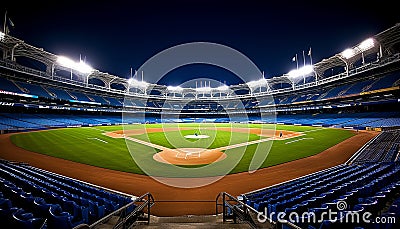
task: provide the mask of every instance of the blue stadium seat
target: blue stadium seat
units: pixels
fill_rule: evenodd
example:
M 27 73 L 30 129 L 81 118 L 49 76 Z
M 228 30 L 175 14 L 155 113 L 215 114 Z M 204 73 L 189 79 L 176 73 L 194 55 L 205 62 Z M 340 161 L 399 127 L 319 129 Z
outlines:
M 308 176 L 280 185 L 271 188 L 258 191 L 244 196 L 247 203 L 252 203 L 256 210 L 263 210 L 259 207 L 267 206 L 268 212 L 277 212 L 284 211 L 288 217 L 291 212 L 295 212 L 300 215 L 305 212 L 314 212 L 318 219 L 325 212 L 325 217 L 328 210 L 340 212 L 340 217 L 344 216 L 347 211 L 366 211 L 370 212 L 374 215 L 378 215 L 385 207 L 386 203 L 394 197 L 394 194 L 400 190 L 400 180 L 398 180 L 400 171 L 400 163 L 376 163 L 340 166 L 320 173 Z M 303 220 L 300 218 L 292 222 L 303 228 L 336 228 L 345 226 L 337 222 L 332 222 L 326 221 L 320 225 L 299 223 Z M 340 200 L 346 202 L 347 207 L 343 209 L 338 209 L 338 204 Z M 357 224 L 347 224 L 352 229 L 357 226 L 365 226 Z M 394 206 L 393 211 L 398 210 Z
M 28 224 L 32 221 L 30 218 L 40 218 L 47 219 L 48 225 L 60 225 L 61 228 L 69 228 L 81 224 L 88 224 L 96 222 L 107 214 L 112 212 L 133 201 L 127 196 L 107 191 L 100 188 L 91 186 L 78 181 L 27 165 L 10 163 L 5 161 L 0 161 L 0 196 L 0 202 L 1 218 L 11 220 L 13 211 L 10 210 L 16 208 L 21 208 L 34 215 L 31 217 L 22 217 L 23 221 Z M 133 211 L 137 207 L 133 204 L 124 212 L 127 214 Z
M 36 197 L 34 201 L 35 209 L 33 213 L 41 217 L 47 218 L 51 215 L 50 214 L 49 210 L 51 206 L 57 205 L 58 204 L 54 204 L 46 203 L 44 199 L 40 197 Z
M 7 228 L 13 228 L 14 226 L 13 224 L 12 226 L 13 218 L 13 213 L 18 211 L 20 209 L 17 207 L 13 207 L 6 209 L 0 208 L 0 222 L 2 222 L 2 227 Z
M 49 217 L 47 222 L 48 228 L 67 229 L 71 229 L 75 226 L 77 226 L 78 225 L 73 225 L 72 222 L 73 217 L 70 213 L 66 212 L 63 211 L 60 205 L 52 205 L 49 210 Z
M 85 199 L 87 198 L 80 197 L 81 201 L 81 205 L 86 206 L 88 207 L 89 213 L 89 221 L 92 222 L 105 216 L 105 206 L 91 200 Z
M 89 222 L 89 208 L 87 207 L 81 206 L 77 204 L 73 201 L 65 201 L 62 207 L 64 211 L 69 212 L 72 216 L 73 217 L 72 220 L 74 224 L 88 224 Z
M 11 223 L 15 228 L 26 229 L 38 229 L 43 228 L 45 223 L 45 219 L 43 218 L 35 218 L 33 214 L 22 209 L 18 209 L 18 210 L 12 213 L 13 219 Z

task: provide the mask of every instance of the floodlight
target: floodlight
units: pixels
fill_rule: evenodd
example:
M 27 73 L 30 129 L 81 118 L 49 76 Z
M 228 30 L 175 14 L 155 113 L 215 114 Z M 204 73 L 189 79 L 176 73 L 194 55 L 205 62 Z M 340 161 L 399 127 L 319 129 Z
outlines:
M 263 78 L 260 79 L 255 81 L 251 81 L 247 83 L 246 84 L 250 87 L 261 86 L 265 84 L 266 84 L 266 80 Z
M 303 66 L 303 67 L 299 69 L 299 74 L 304 75 L 305 75 L 309 74 L 313 72 L 313 66 L 311 65 L 307 65 Z
M 65 67 L 70 68 L 74 70 L 78 71 L 82 73 L 91 73 L 93 70 L 93 68 L 85 63 L 86 62 L 81 61 L 78 63 L 77 63 L 70 59 L 66 57 L 62 56 L 58 56 L 57 62 L 61 65 Z
M 0 31 L 0 41 L 4 41 L 3 40 L 5 36 L 5 34 L 4 33 Z
M 199 87 L 201 88 L 196 88 L 196 91 L 201 92 L 206 92 L 211 91 L 211 88 L 209 87 Z
M 230 88 L 226 85 L 222 85 L 218 87 L 217 86 L 217 90 L 224 91 L 228 90 Z
M 139 81 L 135 79 L 131 78 L 129 79 L 128 80 L 129 85 L 133 85 L 132 86 L 145 88 L 150 84 L 144 81 Z
M 73 68 L 73 70 L 75 66 L 75 62 L 68 58 L 63 56 L 59 56 L 57 60 L 58 63 L 63 66 L 69 68 Z
M 367 39 L 361 43 L 360 43 L 358 47 L 361 51 L 365 51 L 373 47 L 374 45 L 374 40 L 371 38 L 369 38 Z
M 147 88 L 149 84 L 148 82 L 142 81 L 136 81 L 138 82 L 138 86 L 140 87 Z
M 348 59 L 354 56 L 355 55 L 355 51 L 353 49 L 349 48 L 345 50 L 340 54 L 345 58 Z
M 246 83 L 247 85 L 251 87 L 257 84 L 257 82 L 255 81 L 250 81 Z
M 184 89 L 182 87 L 178 86 L 168 86 L 167 89 L 169 91 L 181 91 Z
M 313 71 L 313 66 L 311 65 L 306 65 L 302 67 L 301 68 L 292 70 L 289 73 L 288 71 L 288 76 L 291 78 L 296 78 L 298 77 L 307 75 L 312 73 Z
M 289 77 L 293 78 L 297 77 L 297 74 L 298 70 L 296 69 L 289 71 L 288 74 Z
M 82 73 L 91 73 L 93 70 L 93 68 L 87 64 L 82 61 L 81 61 L 77 64 L 76 65 L 76 70 Z

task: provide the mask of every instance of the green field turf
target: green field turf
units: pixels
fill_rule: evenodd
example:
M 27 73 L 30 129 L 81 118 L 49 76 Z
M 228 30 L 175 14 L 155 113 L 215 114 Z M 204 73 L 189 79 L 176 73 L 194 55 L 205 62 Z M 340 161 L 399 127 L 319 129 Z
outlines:
M 140 174 L 145 174 L 137 164 L 145 164 L 152 168 L 152 175 L 172 177 L 181 177 L 182 175 L 169 168 L 177 166 L 157 162 L 151 157 L 159 151 L 141 144 L 123 139 L 111 138 L 102 134 L 109 131 L 122 130 L 123 126 L 100 126 L 96 127 L 69 128 L 16 134 L 11 136 L 11 140 L 15 145 L 31 151 L 90 165 L 121 171 Z M 275 129 L 302 132 L 306 135 L 290 139 L 273 142 L 270 152 L 266 160 L 262 163 L 262 168 L 314 155 L 354 135 L 351 131 L 340 129 L 277 125 Z M 227 155 L 226 159 L 212 164 L 206 171 L 193 176 L 207 176 L 224 175 L 220 172 L 232 165 L 231 161 L 237 162 L 229 172 L 234 173 L 248 171 L 249 165 L 256 148 L 268 148 L 268 142 L 241 147 L 224 151 Z M 227 145 L 230 139 L 232 144 L 260 139 L 257 135 L 238 133 L 232 134 L 226 131 L 210 131 L 206 134 L 218 136 L 215 141 L 204 139 L 192 141 L 187 141 L 191 144 L 206 145 L 209 149 Z M 151 142 L 171 148 L 174 148 L 161 133 L 149 133 L 148 137 Z M 199 124 L 181 124 L 185 127 L 193 127 L 193 130 L 171 131 L 168 135 L 182 135 L 192 134 L 194 130 L 199 130 Z M 231 124 L 201 124 L 201 128 L 212 126 L 227 127 Z M 160 128 L 162 124 L 147 124 L 145 128 Z M 143 125 L 130 125 L 123 128 L 132 129 L 143 128 Z M 187 143 L 173 143 L 174 147 L 188 147 Z M 147 139 L 143 134 L 130 137 L 141 139 Z M 259 128 L 261 124 L 244 125 L 253 128 Z M 308 139 L 287 144 L 286 143 L 301 138 L 308 138 Z M 134 156 L 132 160 L 127 144 Z M 245 151 L 244 156 L 240 153 Z
M 226 131 L 219 130 L 219 131 L 207 129 L 201 129 L 195 128 L 192 130 L 171 131 L 166 134 L 162 132 L 158 132 L 139 135 L 133 136 L 132 137 L 142 140 L 146 140 L 158 145 L 164 146 L 172 149 L 177 148 L 202 148 L 213 149 L 217 148 L 231 144 L 235 144 L 240 143 L 257 140 L 261 138 L 261 137 L 255 134 L 239 133 L 237 132 L 233 133 Z M 186 135 L 193 135 L 195 132 L 199 134 L 211 136 L 209 138 L 201 139 L 187 139 L 183 137 Z

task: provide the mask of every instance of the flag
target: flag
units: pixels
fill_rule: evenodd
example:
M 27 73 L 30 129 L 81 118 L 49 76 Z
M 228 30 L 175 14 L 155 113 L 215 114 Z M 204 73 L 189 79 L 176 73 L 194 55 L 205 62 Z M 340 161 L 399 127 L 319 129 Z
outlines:
M 308 56 L 310 57 L 310 65 L 313 65 L 312 56 L 311 46 L 308 52 Z
M 12 28 L 13 27 L 15 26 L 13 22 L 12 22 L 10 18 L 8 18 L 9 24 Z
M 295 55 L 292 59 L 293 62 L 296 61 L 296 57 Z
M 10 30 L 10 27 L 14 28 L 15 24 L 12 21 L 7 15 L 7 11 L 6 10 L 4 17 L 4 25 L 3 30 L 5 31 L 3 31 L 6 35 L 9 34 Z

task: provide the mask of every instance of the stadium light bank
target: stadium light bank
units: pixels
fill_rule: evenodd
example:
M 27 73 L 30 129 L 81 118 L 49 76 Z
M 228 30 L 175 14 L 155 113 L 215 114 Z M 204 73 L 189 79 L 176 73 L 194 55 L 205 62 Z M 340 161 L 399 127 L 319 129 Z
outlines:
M 179 92 L 183 91 L 183 88 L 179 86 L 168 86 L 167 89 L 168 91 L 175 92 Z
M 225 91 L 229 90 L 229 86 L 225 85 L 220 85 L 222 86 L 218 86 L 217 89 L 219 91 Z
M 213 89 L 210 87 L 199 87 L 195 89 L 197 92 L 209 92 Z
M 302 76 L 304 80 L 304 84 L 305 82 L 305 76 L 306 76 L 314 72 L 314 69 L 312 65 L 306 65 L 302 67 L 301 68 L 292 70 L 287 73 L 289 74 L 287 74 L 289 78 L 294 79 L 298 78 Z
M 375 42 L 374 41 L 372 38 L 368 38 L 362 42 L 357 46 L 353 48 L 349 48 L 345 50 L 341 53 L 342 57 L 349 59 L 360 53 L 363 54 L 363 52 L 364 52 L 374 47 Z
M 137 80 L 133 78 L 129 78 L 128 81 L 129 86 L 132 87 L 141 88 L 146 89 L 150 84 L 148 82 L 142 81 Z
M 358 45 L 352 48 L 349 48 L 343 51 L 340 55 L 340 56 L 346 60 L 348 60 L 357 55 L 361 53 L 362 61 L 363 66 L 365 64 L 364 53 L 365 52 L 374 47 L 375 47 L 375 41 L 373 38 L 369 38 L 365 40 Z M 348 65 L 347 61 L 344 61 L 346 65 L 346 71 L 348 75 Z
M 57 61 L 60 65 L 71 69 L 71 70 L 75 70 L 81 73 L 86 74 L 90 74 L 94 69 L 90 66 L 81 60 L 78 62 L 76 62 L 66 57 L 62 56 L 58 56 Z

